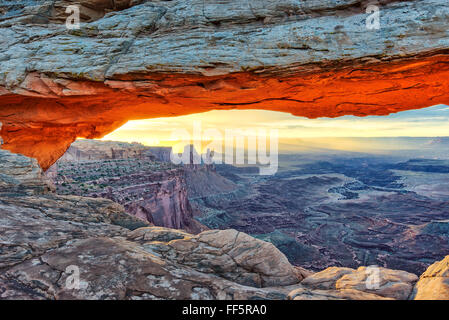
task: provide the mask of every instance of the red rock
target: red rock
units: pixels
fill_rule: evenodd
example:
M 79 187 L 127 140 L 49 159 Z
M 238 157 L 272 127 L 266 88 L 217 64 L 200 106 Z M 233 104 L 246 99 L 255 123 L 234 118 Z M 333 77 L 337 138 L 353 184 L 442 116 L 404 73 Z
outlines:
M 81 2 L 82 26 L 77 30 L 67 30 L 64 25 L 66 0 L 29 6 L 25 0 L 0 5 L 0 11 L 9 13 L 0 17 L 0 32 L 5 44 L 0 51 L 0 120 L 3 124 L 0 134 L 4 140 L 4 149 L 36 158 L 44 169 L 49 168 L 77 137 L 98 138 L 116 129 L 128 120 L 183 115 L 217 109 L 260 109 L 286 112 L 311 118 L 322 117 L 385 115 L 395 112 L 449 103 L 449 63 L 447 34 L 446 3 L 442 1 L 386 1 L 381 4 L 381 14 L 392 19 L 378 31 L 365 30 L 363 23 L 367 16 L 363 6 L 357 1 L 328 1 L 296 2 L 281 0 L 275 2 L 261 0 L 252 6 L 242 5 L 240 1 L 166 1 L 160 2 L 86 0 Z

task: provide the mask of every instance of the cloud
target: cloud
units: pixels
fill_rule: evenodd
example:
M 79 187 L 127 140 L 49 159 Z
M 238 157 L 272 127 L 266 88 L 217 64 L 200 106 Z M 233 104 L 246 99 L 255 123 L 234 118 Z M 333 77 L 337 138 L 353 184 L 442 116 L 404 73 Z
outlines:
M 310 119 L 294 116 L 290 114 L 263 110 L 218 110 L 185 116 L 133 121 L 129 122 L 104 138 L 108 140 L 129 141 L 139 141 L 143 143 L 158 141 L 165 144 L 172 140 L 171 133 L 177 129 L 186 129 L 192 133 L 194 121 L 200 122 L 203 130 L 209 128 L 215 128 L 223 132 L 227 129 L 252 129 L 259 128 L 279 130 L 279 138 L 336 137 L 369 137 L 424 136 L 428 137 L 437 136 L 449 136 L 449 106 L 438 105 L 427 108 L 396 113 L 388 116 L 369 116 L 365 117 L 345 116 L 338 118 L 326 118 Z

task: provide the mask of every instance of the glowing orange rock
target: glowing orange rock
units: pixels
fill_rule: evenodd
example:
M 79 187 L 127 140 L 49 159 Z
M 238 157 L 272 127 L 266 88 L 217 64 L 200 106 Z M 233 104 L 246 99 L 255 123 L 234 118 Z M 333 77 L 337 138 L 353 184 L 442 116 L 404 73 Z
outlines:
M 0 134 L 4 142 L 3 148 L 38 159 L 41 166 L 46 169 L 59 158 L 77 137 L 99 138 L 119 127 L 128 120 L 183 115 L 217 109 L 262 109 L 286 112 L 311 118 L 350 115 L 362 116 L 371 115 L 386 115 L 395 112 L 426 107 L 438 104 L 449 104 L 449 55 L 437 54 L 429 56 L 388 62 L 365 63 L 334 67 L 323 65 L 309 68 L 287 76 L 259 75 L 248 72 L 236 73 L 210 77 L 195 75 L 158 74 L 128 75 L 102 82 L 51 79 L 37 74 L 28 74 L 28 91 L 40 93 L 36 96 L 4 95 L 0 101 L 0 120 L 3 124 Z

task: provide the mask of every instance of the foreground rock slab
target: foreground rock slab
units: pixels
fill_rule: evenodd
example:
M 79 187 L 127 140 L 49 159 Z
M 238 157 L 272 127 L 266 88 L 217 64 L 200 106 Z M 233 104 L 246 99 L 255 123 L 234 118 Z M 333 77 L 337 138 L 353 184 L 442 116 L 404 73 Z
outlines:
M 413 296 L 415 300 L 449 300 L 449 256 L 446 256 L 442 261 L 436 262 L 429 267 L 421 276 L 414 289 Z
M 194 268 L 182 267 L 151 253 L 144 247 L 120 238 L 104 238 L 100 237 L 76 241 L 62 248 L 47 252 L 38 259 L 34 259 L 9 269 L 0 281 L 0 297 L 12 297 L 20 295 L 24 288 L 35 298 L 56 299 L 245 299 L 258 298 L 279 299 L 285 297 L 285 290 L 272 288 L 261 290 L 237 284 L 215 275 L 198 272 Z M 68 266 L 77 266 L 80 271 L 80 287 L 76 290 L 66 288 L 66 283 L 71 274 L 65 271 Z M 2 284 L 8 288 L 2 293 Z
M 302 279 L 283 254 L 272 245 L 234 230 L 210 231 L 195 236 L 183 231 L 154 227 L 146 227 L 146 223 L 126 213 L 123 207 L 107 199 L 57 195 L 43 187 L 48 185 L 36 161 L 1 149 L 0 157 L 6 161 L 2 164 L 0 174 L 5 187 L 0 190 L 0 299 L 249 299 L 253 298 L 284 299 L 295 284 Z M 73 266 L 79 271 L 79 289 L 67 286 Z
M 296 270 L 282 253 L 270 243 L 259 240 L 235 230 L 213 230 L 203 232 L 196 236 L 186 235 L 180 239 L 174 239 L 164 245 L 159 242 L 140 240 L 146 249 L 150 250 L 167 259 L 171 259 L 204 273 L 215 274 L 243 285 L 258 287 L 283 286 L 297 284 L 300 279 Z M 153 233 L 153 228 L 137 229 L 130 237 L 135 240 L 149 238 L 143 232 Z
M 322 299 L 337 300 L 341 299 L 358 300 L 373 300 L 384 299 L 407 300 L 412 292 L 413 286 L 419 278 L 415 275 L 404 271 L 387 269 L 380 267 L 360 267 L 357 269 L 332 267 L 309 276 L 301 282 L 301 288 L 292 291 L 289 295 L 289 299 L 300 300 L 309 300 Z

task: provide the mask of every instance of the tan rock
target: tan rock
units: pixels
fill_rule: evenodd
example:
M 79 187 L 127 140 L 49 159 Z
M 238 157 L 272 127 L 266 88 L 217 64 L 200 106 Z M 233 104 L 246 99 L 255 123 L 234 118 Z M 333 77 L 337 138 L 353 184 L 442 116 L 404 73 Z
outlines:
M 299 288 L 289 293 L 288 299 L 293 300 L 392 300 L 392 298 L 387 298 L 374 294 L 356 290 L 351 289 L 335 290 L 320 290 L 316 289 L 314 290 L 307 288 Z
M 28 298 L 33 299 L 175 299 L 285 299 L 291 289 L 280 287 L 262 288 L 262 289 L 241 285 L 213 273 L 204 273 L 196 270 L 179 261 L 154 254 L 143 244 L 126 240 L 121 237 L 99 237 L 72 241 L 57 249 L 48 251 L 38 258 L 29 259 L 10 268 L 0 276 L 0 299 Z M 79 289 L 74 289 L 67 286 L 67 282 L 72 274 L 68 266 L 79 268 Z
M 301 280 L 302 280 L 314 274 L 315 273 L 311 271 L 301 267 L 295 266 L 294 267 L 297 277 Z
M 301 282 L 301 284 L 309 288 L 326 290 L 335 289 L 335 285 L 338 279 L 339 279 L 344 275 L 349 274 L 354 272 L 354 269 L 349 268 L 337 267 L 331 267 L 319 272 L 318 272 L 308 277 Z
M 416 300 L 449 300 L 449 254 L 443 260 L 436 262 L 429 267 L 421 276 L 416 284 L 414 289 L 412 298 Z
M 301 283 L 301 285 L 313 293 L 317 290 L 319 295 L 324 295 L 326 290 L 330 296 L 340 296 L 336 292 L 344 291 L 346 295 L 353 292 L 360 295 L 360 299 L 368 298 L 372 295 L 388 298 L 405 300 L 409 297 L 414 284 L 417 280 L 417 276 L 408 272 L 388 269 L 380 267 L 360 267 L 356 270 L 349 268 L 331 267 L 305 278 Z
M 167 242 L 178 239 L 183 239 L 191 236 L 191 235 L 181 230 L 165 228 L 163 227 L 149 227 L 145 228 L 140 228 L 133 231 L 128 234 L 128 239 L 135 241 L 140 241 L 144 242 L 151 241 L 158 241 Z
M 162 228 L 149 227 L 144 229 L 133 231 L 129 237 L 141 242 L 149 252 L 155 252 L 160 255 L 188 266 L 200 272 L 214 274 L 237 283 L 254 287 L 261 287 L 284 286 L 296 284 L 302 279 L 295 268 L 288 261 L 284 254 L 271 244 L 254 238 L 246 234 L 233 230 L 212 230 L 203 232 L 195 236 L 180 232 L 170 232 Z M 138 239 L 153 239 L 149 241 L 143 241 Z M 148 235 L 154 231 L 154 236 Z M 161 242 L 165 237 L 166 243 Z
M 340 290 L 352 289 L 375 294 L 380 296 L 392 298 L 400 300 L 406 300 L 411 295 L 414 283 L 419 279 L 416 275 L 403 271 L 397 270 L 393 270 L 380 267 L 360 267 L 354 272 L 343 276 L 337 280 L 335 287 Z

